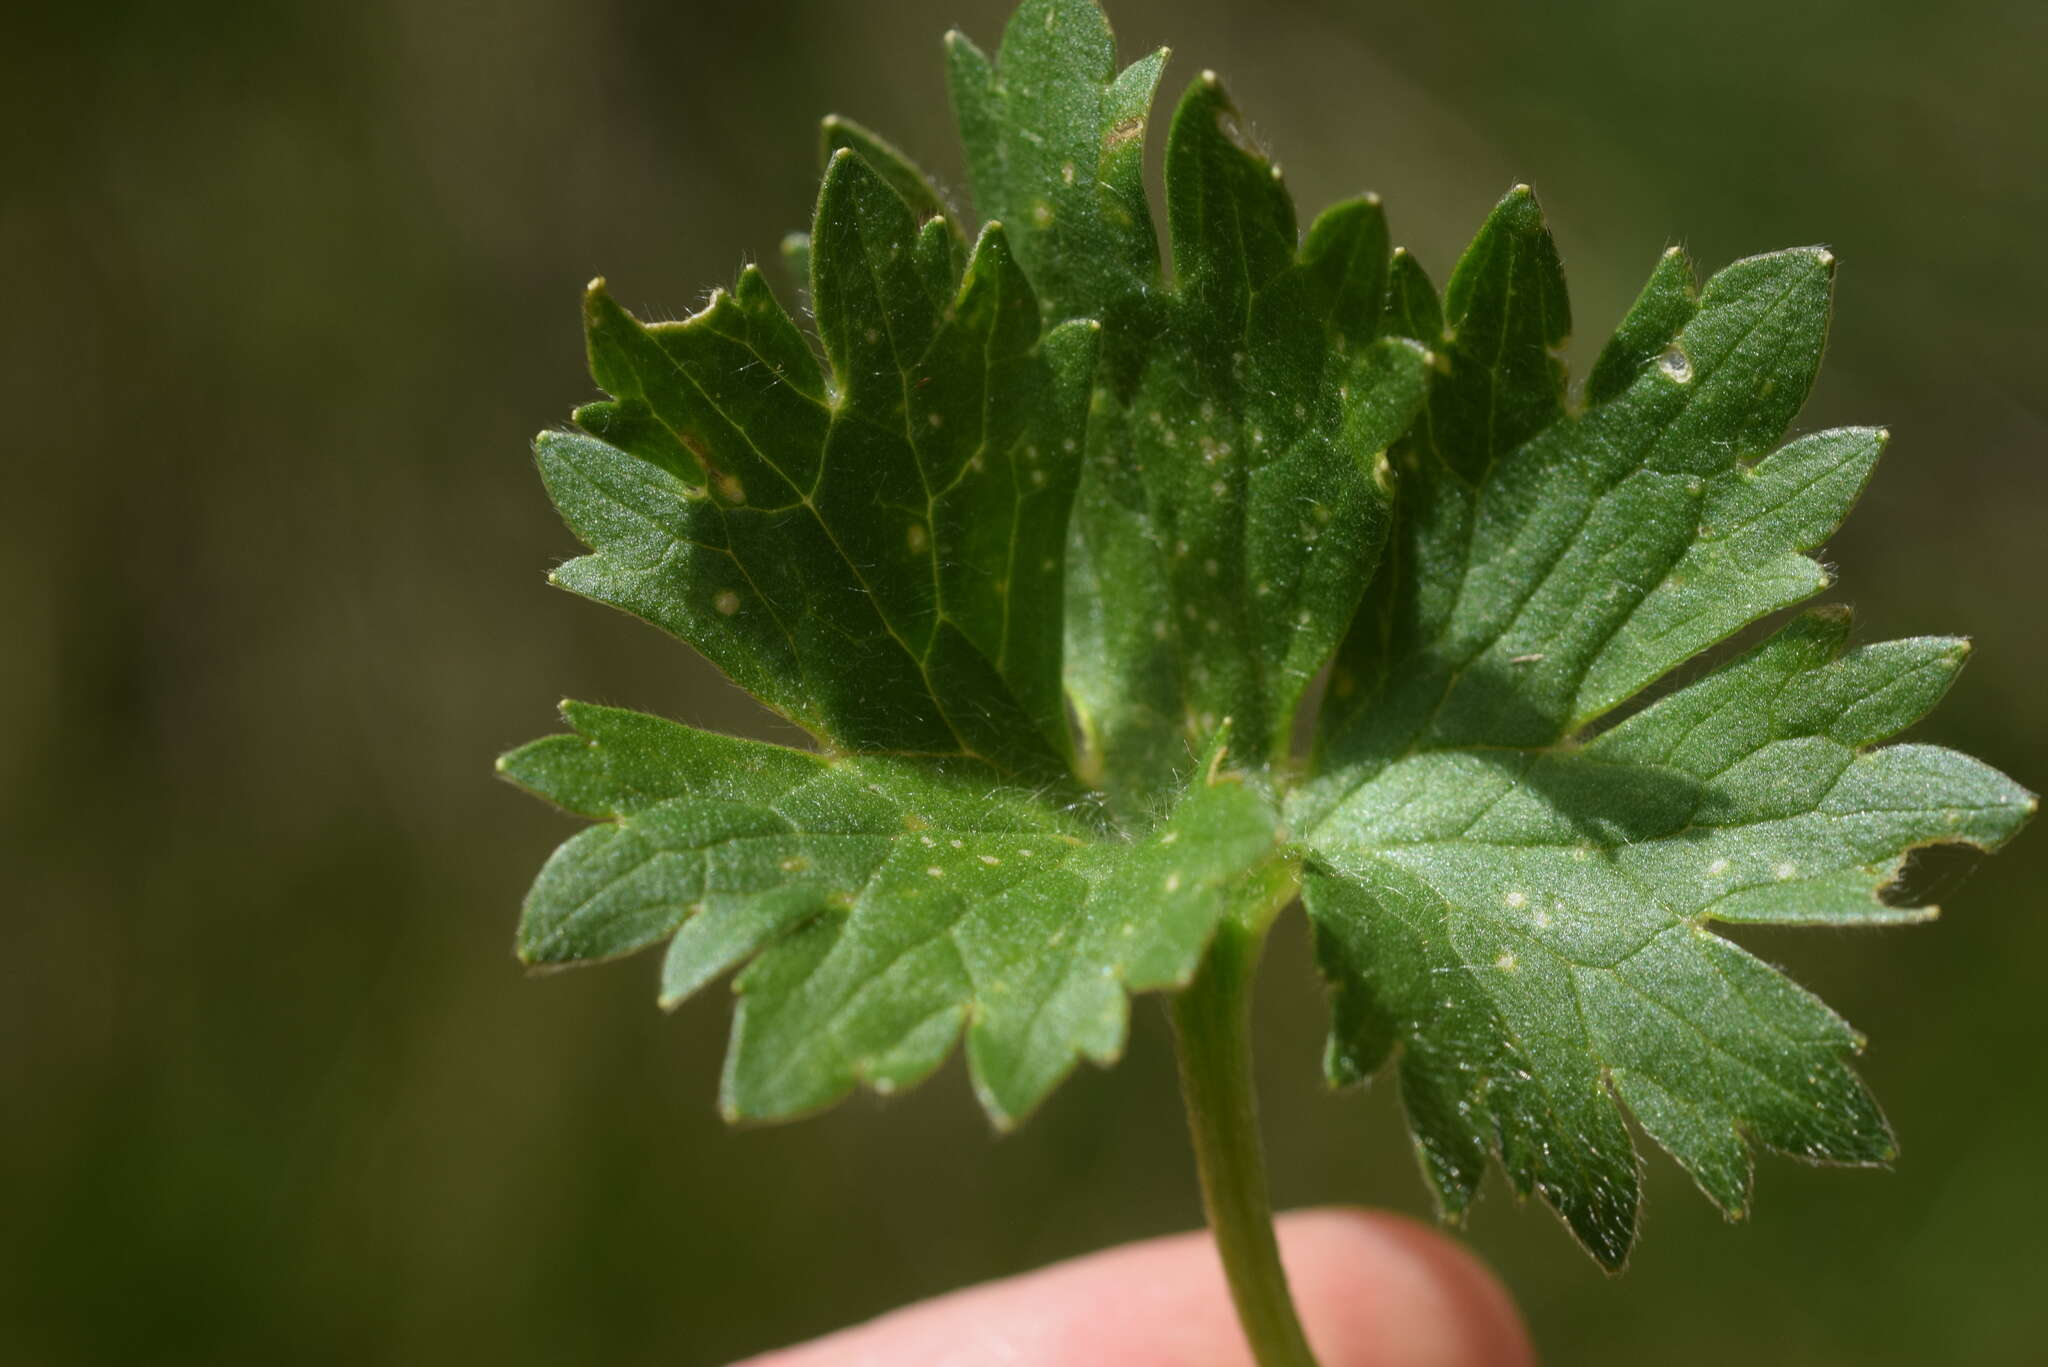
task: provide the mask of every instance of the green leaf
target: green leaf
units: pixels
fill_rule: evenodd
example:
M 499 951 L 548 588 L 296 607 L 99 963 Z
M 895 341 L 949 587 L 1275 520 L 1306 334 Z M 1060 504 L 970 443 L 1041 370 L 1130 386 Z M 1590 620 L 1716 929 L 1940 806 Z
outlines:
M 1885 434 L 1861 428 L 1817 433 L 1773 449 L 1811 386 L 1824 341 L 1834 261 L 1817 249 L 1739 261 L 1696 292 L 1682 255 L 1669 252 L 1595 366 L 1583 410 L 1569 410 L 1557 351 L 1569 327 L 1562 272 L 1532 195 L 1519 188 L 1500 204 L 1452 275 L 1426 411 L 1396 455 L 1400 508 L 1387 563 L 1344 648 L 1321 721 L 1322 773 L 1294 794 L 1289 814 L 1312 851 L 1303 887 L 1336 1011 L 1327 1064 L 1334 1081 L 1360 1081 L 1394 1058 L 1424 1169 L 1447 1216 L 1462 1215 L 1494 1157 L 1519 1192 L 1541 1194 L 1604 1265 L 1620 1266 L 1634 1239 L 1640 1189 L 1624 1108 L 1732 1219 L 1748 1212 L 1751 1144 L 1817 1161 L 1880 1164 L 1894 1155 L 1889 1127 L 1846 1063 L 1862 1040 L 1820 1003 L 1710 928 L 1713 923 L 1888 924 L 1932 915 L 1883 901 L 1910 850 L 1941 841 L 1996 847 L 2034 811 L 2032 795 L 1972 759 L 1923 745 L 1867 750 L 1916 720 L 1946 689 L 1966 651 L 1955 639 L 1902 641 L 1841 653 L 1850 618 L 1841 608 L 1805 615 L 1745 656 L 1587 740 L 1588 726 L 1697 653 L 1828 583 L 1808 552 L 1829 536 L 1863 486 Z M 1394 267 L 1408 318 L 1433 317 L 1420 272 L 1401 258 Z
M 1814 553 L 1849 511 L 1887 436 L 1870 428 L 1785 436 L 1818 370 L 1830 309 L 1834 258 L 1813 248 L 1741 260 L 1699 288 L 1682 252 L 1667 252 L 1574 397 L 1561 362 L 1571 317 L 1558 251 L 1526 186 L 1500 201 L 1439 292 L 1364 194 L 1299 225 L 1290 194 L 1211 72 L 1188 85 L 1167 134 L 1164 263 L 1143 186 L 1146 127 L 1165 52 L 1119 68 L 1107 19 L 1088 0 L 1024 0 L 994 57 L 949 34 L 945 60 L 974 194 L 969 214 L 881 136 L 835 116 L 820 131 L 825 171 L 813 225 L 782 244 L 816 329 L 800 329 L 753 267 L 682 322 L 641 323 L 594 284 L 585 301 L 591 371 L 607 395 L 535 445 L 550 495 L 591 553 L 558 568 L 555 582 L 671 631 L 817 739 L 817 752 L 747 742 L 616 709 L 565 703 L 570 728 L 503 758 L 510 779 L 596 823 L 558 849 L 527 899 L 518 952 L 535 967 L 609 959 L 666 942 L 661 998 L 671 1005 L 730 971 L 739 1000 L 723 1095 L 734 1118 L 783 1118 L 927 1076 L 964 1034 L 969 1072 L 990 1116 L 1014 1124 L 1081 1058 L 1108 1061 L 1123 1047 L 1130 992 L 1187 986 L 1221 925 L 1244 966 L 1276 909 L 1301 888 L 1333 999 L 1328 1072 L 1340 1084 L 1395 1070 L 1426 1175 L 1448 1217 L 1466 1211 L 1490 1162 L 1554 1207 L 1602 1263 L 1619 1266 L 1635 1239 L 1639 1186 L 1631 1117 L 1733 1218 L 1748 1212 L 1753 1146 L 1839 1164 L 1889 1161 L 1891 1131 L 1849 1066 L 1861 1038 L 1717 925 L 1891 925 L 1929 918 L 1894 890 L 1910 853 L 1934 842 L 1996 847 L 2033 813 L 2033 797 L 1977 760 L 1892 739 L 1940 698 L 1967 652 L 1950 637 L 1849 647 L 1846 610 L 1814 609 L 1678 689 L 1661 685 L 1683 664 L 1828 586 Z M 1314 678 L 1328 669 L 1310 754 L 1296 753 Z
M 626 711 L 570 702 L 563 709 L 576 734 L 539 740 L 500 761 L 513 782 L 601 822 L 561 847 L 534 885 L 520 929 L 520 956 L 537 965 L 611 958 L 668 940 L 661 999 L 671 1006 L 738 964 L 740 1005 L 723 1094 L 731 1118 L 779 1119 L 823 1107 L 860 1084 L 885 1092 L 917 1082 L 941 1062 L 964 1027 L 973 1082 L 992 1118 L 1014 1124 L 1082 1057 L 1108 1063 L 1122 1051 L 1129 993 L 1183 984 L 1249 870 L 1284 866 L 1269 798 L 1222 766 L 1221 742 L 1163 824 L 1131 839 L 1050 797 L 1004 787 L 985 766 L 874 756 L 827 757 L 711 734 Z
M 827 746 L 823 756 L 707 735 L 636 714 L 569 704 L 576 735 L 546 739 L 505 758 L 508 777 L 602 824 L 565 843 L 537 882 L 520 929 L 521 957 L 545 965 L 604 960 L 668 941 L 661 997 L 670 1004 L 744 964 L 725 1100 L 734 1116 L 778 1118 L 823 1106 L 861 1081 L 884 1091 L 922 1078 L 965 1029 L 970 1067 L 989 1114 L 1006 1125 L 1031 1107 L 1079 1056 L 1108 1060 L 1121 1048 L 1128 993 L 1185 983 L 1219 916 L 1249 889 L 1294 886 L 1268 790 L 1222 773 L 1220 744 L 1135 826 L 1112 823 L 1071 773 L 1061 666 L 1068 526 L 1085 444 L 1100 325 L 1045 310 L 998 223 L 988 223 L 964 261 L 942 199 L 910 161 L 865 128 L 834 118 L 823 125 L 826 174 L 812 230 L 785 243 L 785 258 L 807 279 L 823 363 L 753 269 L 683 323 L 643 325 L 594 285 L 586 305 L 593 375 L 612 397 L 577 411 L 578 431 L 545 433 L 536 446 L 551 495 L 592 554 L 558 569 L 555 581 L 671 630 Z
M 981 213 L 1017 224 L 1019 258 L 1040 294 L 1104 319 L 1103 353 L 1076 513 L 1067 605 L 1067 686 L 1082 732 L 1086 776 L 1126 812 L 1144 812 L 1177 786 L 1199 741 L 1225 717 L 1264 760 L 1284 760 L 1302 697 L 1348 627 L 1385 535 L 1388 503 L 1377 463 L 1422 400 L 1426 351 L 1386 329 L 1387 231 L 1376 197 L 1366 196 L 1326 211 L 1303 241 L 1277 167 L 1245 141 L 1236 112 L 1212 72 L 1193 82 L 1177 109 L 1167 147 L 1167 204 L 1174 282 L 1161 281 L 1140 185 L 1144 120 L 1159 64 L 1142 62 L 1117 76 L 1107 26 L 1092 5 L 1047 0 L 1020 7 L 994 64 L 956 35 L 949 40 L 955 98 Z
M 586 304 L 593 372 L 614 400 L 578 411 L 585 432 L 548 432 L 536 442 L 543 475 L 562 514 L 595 553 L 558 569 L 555 582 L 651 621 L 694 645 L 750 691 L 812 731 L 854 749 L 979 757 L 1003 772 L 1042 782 L 1060 776 L 1065 742 L 1057 647 L 1066 519 L 1078 468 L 1096 329 L 1085 321 L 1046 330 L 999 227 L 985 230 L 957 283 L 939 255 L 927 260 L 912 210 L 855 152 L 837 152 L 827 173 L 811 238 L 812 293 L 829 374 L 753 267 L 698 314 L 677 324 L 641 325 L 594 285 Z
M 1161 49 L 1118 73 L 1109 22 L 1092 0 L 1025 0 L 1012 17 L 995 63 L 956 30 L 945 37 L 949 87 L 966 149 L 976 208 L 983 219 L 1003 222 L 1014 237 L 1018 256 L 1052 319 L 1091 317 L 1119 327 L 1125 309 L 1143 310 L 1142 295 L 1157 280 L 1158 252 L 1142 179 L 1145 119 L 1168 54 Z

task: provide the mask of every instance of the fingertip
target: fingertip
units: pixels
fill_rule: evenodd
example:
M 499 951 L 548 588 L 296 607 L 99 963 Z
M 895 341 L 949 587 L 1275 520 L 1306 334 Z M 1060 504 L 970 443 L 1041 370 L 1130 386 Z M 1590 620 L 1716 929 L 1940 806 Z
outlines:
M 1352 1208 L 1321 1208 L 1290 1213 L 1278 1221 L 1278 1235 L 1291 1287 L 1306 1330 L 1324 1367 L 1535 1367 L 1535 1352 L 1517 1309 L 1495 1275 L 1465 1247 L 1439 1231 L 1406 1217 Z
M 748 1367 L 927 1367 L 966 1362 L 1016 1362 L 1074 1367 L 1096 1363 L 1141 1364 L 1145 1367 L 1251 1367 L 1213 1242 L 1204 1232 L 1128 1244 L 901 1309 L 830 1337 L 749 1361 Z M 1508 1295 L 1479 1260 L 1449 1237 L 1407 1218 L 1355 1209 L 1331 1208 L 1293 1212 L 1278 1221 L 1278 1238 L 1296 1304 L 1322 1367 L 1534 1367 L 1534 1352 Z

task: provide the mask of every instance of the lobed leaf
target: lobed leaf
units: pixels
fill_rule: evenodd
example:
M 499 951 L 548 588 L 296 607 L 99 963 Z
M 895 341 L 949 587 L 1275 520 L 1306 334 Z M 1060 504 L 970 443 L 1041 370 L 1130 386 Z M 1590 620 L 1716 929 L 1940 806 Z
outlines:
M 1376 465 L 1422 401 L 1425 351 L 1386 332 L 1387 228 L 1374 196 L 1328 210 L 1302 239 L 1277 167 L 1249 145 L 1217 77 L 1205 72 L 1182 97 L 1168 141 L 1166 178 L 1173 284 L 1162 282 L 1140 178 L 1145 118 L 1159 63 L 1149 59 L 1117 75 L 1107 26 L 1093 4 L 1032 0 L 1018 9 L 994 63 L 957 35 L 949 38 L 954 94 L 980 212 L 1018 224 L 1019 260 L 1043 297 L 1104 319 L 1103 355 L 1089 430 L 1089 460 L 1077 495 L 1067 607 L 1066 684 L 1082 733 L 1084 776 L 1137 816 L 1177 785 L 1195 745 L 1225 717 L 1269 761 L 1286 757 L 1302 696 L 1344 635 L 1385 535 L 1387 499 Z
M 1366 194 L 1299 226 L 1290 195 L 1211 72 L 1181 96 L 1165 145 L 1165 262 L 1143 186 L 1146 124 L 1166 53 L 1119 68 L 1107 20 L 1090 0 L 1024 0 L 993 59 L 954 33 L 945 54 L 975 205 L 962 215 L 900 149 L 845 118 L 823 123 L 824 178 L 812 227 L 784 241 L 823 355 L 752 269 L 682 322 L 642 324 L 594 284 L 585 302 L 591 372 L 609 395 L 536 443 L 549 493 L 591 553 L 558 569 L 555 581 L 670 630 L 820 740 L 821 754 L 754 743 L 591 704 L 564 704 L 571 730 L 505 756 L 507 777 L 597 823 L 560 847 L 528 897 L 518 948 L 537 967 L 617 957 L 666 942 L 661 999 L 671 1005 L 731 971 L 739 998 L 723 1096 L 733 1118 L 780 1118 L 925 1077 L 964 1034 L 970 1076 L 992 1118 L 1014 1124 L 1082 1057 L 1107 1062 L 1123 1047 L 1131 991 L 1184 987 L 1223 917 L 1259 924 L 1300 883 L 1332 995 L 1331 1080 L 1396 1072 L 1425 1174 L 1447 1217 L 1465 1213 L 1490 1162 L 1555 1208 L 1601 1263 L 1618 1267 L 1634 1243 L 1641 1194 L 1630 1117 L 1733 1219 L 1748 1212 L 1753 1147 L 1831 1163 L 1885 1163 L 1895 1143 L 1850 1063 L 1862 1040 L 1825 1006 L 1721 934 L 1717 924 L 1887 925 L 1929 918 L 1894 891 L 1911 851 L 1940 841 L 1995 848 L 2033 813 L 2033 796 L 1972 758 L 1892 739 L 1940 699 L 1968 651 L 1951 637 L 1847 647 L 1848 612 L 1816 608 L 1687 686 L 1638 704 L 1682 663 L 1828 586 L 1815 558 L 1868 479 L 1886 433 L 1857 427 L 1787 438 L 1824 351 L 1835 262 L 1820 248 L 1753 256 L 1697 285 L 1683 252 L 1667 251 L 1574 397 L 1561 358 L 1572 324 L 1561 262 L 1533 193 L 1517 186 L 1495 208 L 1439 293 Z M 1311 755 L 1293 753 L 1298 716 L 1328 667 Z
M 1281 860 L 1269 798 L 1222 767 L 1220 737 L 1204 770 L 1157 829 L 1133 840 L 1042 795 L 1011 788 L 983 765 L 860 755 L 833 758 L 707 733 L 632 712 L 569 702 L 563 712 L 576 734 L 543 739 L 506 756 L 500 767 L 517 784 L 601 822 L 560 847 L 534 885 L 520 929 L 520 955 L 534 965 L 612 958 L 667 940 L 661 1000 L 672 1006 L 737 965 L 740 1002 L 723 1094 L 732 1119 L 778 1119 L 818 1109 L 860 1084 L 885 1092 L 923 1079 L 966 1030 L 970 1073 L 989 1115 L 1005 1126 L 1021 1119 L 1081 1056 L 1108 1063 L 1122 1051 L 1130 992 L 1183 985 L 1248 872 Z
M 970 756 L 1035 782 L 1062 776 L 1065 733 L 1058 651 L 1065 529 L 1078 468 L 1096 329 L 1086 321 L 1043 330 L 1035 300 L 996 225 L 984 231 L 956 282 L 941 217 L 920 228 L 910 206 L 853 151 L 839 151 L 827 172 L 809 249 L 816 314 L 829 372 L 751 266 L 702 312 L 678 324 L 641 325 L 594 285 L 585 304 L 593 372 L 614 399 L 577 412 L 585 432 L 546 433 L 536 443 L 544 478 L 563 516 L 596 553 L 560 567 L 555 582 L 649 620 L 696 646 L 745 688 L 811 730 L 853 750 Z
M 1894 1154 L 1889 1127 L 1846 1063 L 1862 1040 L 1814 998 L 1707 927 L 1713 922 L 1887 924 L 1931 915 L 1882 900 L 1912 848 L 1943 841 L 1996 847 L 2034 811 L 2032 796 L 1975 760 L 1926 746 L 1877 749 L 1935 702 L 1966 654 L 1954 639 L 1895 642 L 1842 654 L 1847 610 L 1809 613 L 1744 657 L 1586 741 L 1587 726 L 1705 648 L 1828 583 L 1808 553 L 1837 527 L 1868 476 L 1885 434 L 1864 428 L 1818 433 L 1771 450 L 1805 398 L 1824 345 L 1833 259 L 1819 249 L 1776 253 L 1731 265 L 1696 295 L 1682 255 L 1668 252 L 1594 368 L 1582 410 L 1569 409 L 1556 352 L 1569 326 L 1561 269 L 1532 196 L 1520 188 L 1503 200 L 1452 275 L 1425 414 L 1396 454 L 1401 499 L 1387 565 L 1342 652 L 1321 724 L 1322 771 L 1289 809 L 1313 851 L 1303 890 L 1336 1010 L 1328 1060 L 1333 1081 L 1358 1081 L 1395 1058 L 1423 1166 L 1447 1216 L 1462 1215 L 1494 1157 L 1519 1192 L 1541 1194 L 1603 1264 L 1624 1262 L 1635 1235 L 1640 1185 L 1623 1107 L 1732 1219 L 1748 1211 L 1751 1143 L 1816 1161 L 1874 1164 Z M 1412 319 L 1437 317 L 1418 269 L 1398 258 L 1396 290 Z

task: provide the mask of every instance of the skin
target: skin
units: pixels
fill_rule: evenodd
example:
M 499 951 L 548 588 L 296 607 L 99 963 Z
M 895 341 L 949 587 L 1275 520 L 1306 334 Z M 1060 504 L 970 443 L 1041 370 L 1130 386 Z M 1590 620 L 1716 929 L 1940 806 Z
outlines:
M 1206 1234 L 1194 1233 L 1126 1245 L 915 1304 L 832 1336 L 749 1360 L 740 1367 L 1175 1367 L 1253 1367 L 1232 1312 L 1219 1263 Z M 1463 1248 L 1435 1231 L 1399 1216 L 1350 1209 L 1323 1209 L 1293 1213 L 1278 1220 L 1279 1241 L 1297 1306 L 1322 1367 L 1533 1367 L 1536 1358 L 1511 1300 L 1490 1272 Z

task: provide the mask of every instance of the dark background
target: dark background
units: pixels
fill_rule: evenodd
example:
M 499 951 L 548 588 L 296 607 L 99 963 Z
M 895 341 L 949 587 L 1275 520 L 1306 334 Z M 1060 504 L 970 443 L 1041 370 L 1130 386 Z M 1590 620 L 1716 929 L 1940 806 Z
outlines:
M 1077 1076 L 1019 1136 L 994 1140 L 957 1072 L 888 1105 L 864 1098 L 797 1127 L 728 1133 L 713 1110 L 726 992 L 660 1016 L 649 961 L 526 981 L 509 955 L 518 898 L 567 822 L 492 779 L 493 753 L 549 729 L 557 695 L 627 703 L 718 728 L 760 720 L 682 646 L 542 583 L 572 548 L 532 475 L 525 441 L 583 398 L 577 289 L 600 269 L 630 307 L 676 317 L 808 215 L 815 117 L 837 109 L 886 130 L 957 187 L 937 39 L 954 22 L 991 46 L 1007 0 L 719 5 L 439 0 L 249 6 L 201 1 L 13 10 L 0 44 L 9 470 L 1 551 L 0 1361 L 714 1363 L 971 1281 L 1200 1219 L 1158 1009 L 1143 1002 L 1127 1062 Z M 1202 66 L 1220 68 L 1309 210 L 1367 187 L 1438 279 L 1497 194 L 1522 179 L 1542 192 L 1573 276 L 1581 368 L 1668 241 L 1712 267 L 1753 251 L 1824 240 L 1843 258 L 1835 347 L 1802 427 L 1884 421 L 1897 439 L 1857 517 L 1829 550 L 1866 637 L 1962 630 L 1982 648 L 1948 708 L 1917 734 L 1972 749 L 2037 787 L 2048 781 L 2041 591 L 2043 226 L 2048 10 L 2035 3 L 1426 4 L 1115 0 L 1127 55 L 1173 40 L 1167 100 Z M 1925 876 L 1950 916 L 1928 930 L 1750 936 L 1872 1035 L 1866 1070 L 1905 1142 L 1895 1174 L 1762 1164 L 1756 1222 L 1727 1229 L 1664 1158 L 1652 1159 L 1645 1244 L 1625 1278 L 1606 1280 L 1545 1212 L 1491 1195 L 1470 1237 L 1517 1291 L 1554 1362 L 2007 1363 L 2048 1342 L 2041 1023 L 2048 831 L 1998 859 L 1935 861 Z M 1291 920 L 1262 980 L 1262 1082 L 1278 1197 L 1425 1207 L 1388 1090 L 1327 1099 L 1316 1077 L 1321 994 Z

